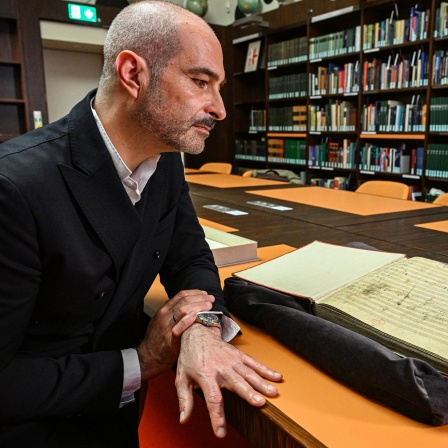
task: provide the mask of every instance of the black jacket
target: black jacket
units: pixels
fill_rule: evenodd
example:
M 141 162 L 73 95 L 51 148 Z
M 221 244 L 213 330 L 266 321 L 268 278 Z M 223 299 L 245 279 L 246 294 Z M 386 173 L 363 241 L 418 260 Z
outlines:
M 75 106 L 69 115 L 47 126 L 0 145 L 0 446 L 51 446 L 51 433 L 56 446 L 68 446 L 67 434 L 72 430 L 73 446 L 116 446 L 102 440 L 100 428 L 102 423 L 108 438 L 122 447 L 132 447 L 136 439 L 136 418 L 132 417 L 129 432 L 116 421 L 131 408 L 118 413 L 123 377 L 121 349 L 136 346 L 147 323 L 143 313 L 143 299 L 158 273 L 170 298 L 181 289 L 203 288 L 216 297 L 216 308 L 226 311 L 217 270 L 191 202 L 179 153 L 162 153 L 156 170 L 144 190 L 141 201 L 133 206 L 124 189 L 89 108 L 92 93 Z M 82 438 L 90 432 L 94 434 L 90 445 Z

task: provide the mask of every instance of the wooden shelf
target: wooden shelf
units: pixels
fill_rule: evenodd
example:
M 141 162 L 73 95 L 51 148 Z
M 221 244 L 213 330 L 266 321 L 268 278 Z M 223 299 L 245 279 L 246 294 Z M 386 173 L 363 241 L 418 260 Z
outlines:
M 27 104 L 24 86 L 23 71 L 20 47 L 20 41 L 18 31 L 17 20 L 7 17 L 0 16 L 0 39 L 2 43 L 0 50 L 0 77 L 1 81 L 0 88 L 0 141 L 5 141 L 27 131 L 27 119 L 26 114 Z
M 372 133 L 364 132 L 359 135 L 359 138 L 366 139 L 375 139 L 396 140 L 425 140 L 425 134 L 417 133 Z
M 413 34 L 401 44 L 378 45 L 366 50 L 363 41 L 367 27 L 381 29 L 380 23 L 385 22 L 394 10 L 396 20 L 409 19 L 415 0 L 378 0 L 362 1 L 338 0 L 337 4 L 303 0 L 266 14 L 271 29 L 260 31 L 256 38 L 262 40 L 266 68 L 256 71 L 258 84 L 249 82 L 241 83 L 234 89 L 233 106 L 242 112 L 243 108 L 254 103 L 243 98 L 250 96 L 258 98 L 264 97 L 264 104 L 257 102 L 257 108 L 266 110 L 266 129 L 269 129 L 269 111 L 281 106 L 304 105 L 307 109 L 307 126 L 310 130 L 310 113 L 326 114 L 328 124 L 332 104 L 345 104 L 347 108 L 356 109 L 356 123 L 353 131 L 336 131 L 280 132 L 269 131 L 256 134 L 253 138 L 259 141 L 264 138 L 266 150 L 266 168 L 273 166 L 268 153 L 268 138 L 305 140 L 309 157 L 310 150 L 331 142 L 333 151 L 337 151 L 348 144 L 355 155 L 352 165 L 354 169 L 345 169 L 354 181 L 353 187 L 366 180 L 365 172 L 369 177 L 391 175 L 401 178 L 423 191 L 430 189 L 433 177 L 425 176 L 428 149 L 433 144 L 443 143 L 441 138 L 448 133 L 429 132 L 431 98 L 444 96 L 447 85 L 431 85 L 434 52 L 448 41 L 448 37 L 434 38 L 436 12 L 442 0 L 423 0 L 417 4 L 429 15 L 428 25 L 425 35 Z M 364 90 L 363 70 L 376 58 L 386 64 L 389 58 L 399 68 L 400 59 L 411 61 L 411 67 L 417 67 L 419 51 L 425 52 L 428 67 L 419 69 L 426 75 L 418 78 L 420 85 L 400 88 Z M 414 105 L 417 99 L 419 105 L 426 104 L 427 124 L 422 132 L 365 132 L 361 129 L 378 129 L 380 125 L 366 121 L 365 111 L 379 106 Z M 283 59 L 288 60 L 299 55 L 304 58 L 301 62 L 269 64 L 270 45 L 275 45 L 275 52 L 284 41 L 286 47 L 301 38 L 306 39 L 309 51 L 310 41 L 323 45 L 343 34 L 346 39 L 355 35 L 361 41 L 344 42 L 349 52 L 326 57 L 316 57 L 303 54 L 303 47 L 299 47 L 296 55 L 287 54 Z M 390 173 L 373 169 L 361 169 L 361 154 L 372 149 L 386 151 L 391 162 L 396 152 L 403 149 L 406 144 L 406 154 L 410 150 L 415 158 L 419 159 L 421 173 Z M 338 93 L 310 95 L 323 90 L 319 84 L 319 76 L 327 70 L 325 77 L 329 76 L 330 66 L 349 67 L 354 68 L 359 72 L 358 83 L 346 89 L 345 85 L 332 85 L 332 91 Z M 278 84 L 270 83 L 271 79 L 285 77 L 285 85 L 288 76 L 302 73 L 307 75 L 307 95 L 290 98 L 270 98 L 269 85 L 276 86 L 275 94 L 279 96 L 288 91 L 277 90 Z M 248 44 L 241 40 L 243 30 L 238 30 L 240 42 L 233 53 L 234 67 L 242 67 Z M 235 162 L 245 168 L 250 168 L 250 163 L 240 156 Z M 314 175 L 318 167 L 306 165 L 307 177 Z M 298 169 L 303 170 L 303 166 L 283 163 L 291 170 Z M 294 23 L 296 17 L 307 17 L 307 23 Z M 324 54 L 326 48 L 317 47 L 313 54 Z M 249 79 L 238 71 L 233 79 Z M 418 120 L 409 129 L 423 129 Z M 237 122 L 239 129 L 245 124 L 238 114 Z M 251 134 L 247 133 L 246 140 L 250 146 Z M 273 61 L 282 59 L 277 52 Z M 312 91 L 309 86 L 312 79 L 315 83 Z M 303 87 L 296 87 L 293 91 L 303 91 Z M 354 122 L 352 115 L 352 121 L 346 124 L 352 126 Z M 416 109 L 410 108 L 411 112 L 416 114 Z M 321 171 L 327 171 L 323 164 Z M 292 126 L 288 121 L 284 126 Z M 283 124 L 275 122 L 276 127 Z M 236 135 L 243 135 L 240 130 Z M 339 93 L 342 89 L 348 92 Z

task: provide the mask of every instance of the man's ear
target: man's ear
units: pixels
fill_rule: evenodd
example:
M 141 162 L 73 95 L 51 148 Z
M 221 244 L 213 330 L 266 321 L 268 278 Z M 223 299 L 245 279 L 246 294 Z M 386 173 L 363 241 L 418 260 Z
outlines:
M 118 77 L 123 88 L 135 99 L 137 99 L 142 90 L 149 82 L 149 68 L 143 58 L 131 51 L 125 50 L 118 55 L 116 61 L 116 68 Z

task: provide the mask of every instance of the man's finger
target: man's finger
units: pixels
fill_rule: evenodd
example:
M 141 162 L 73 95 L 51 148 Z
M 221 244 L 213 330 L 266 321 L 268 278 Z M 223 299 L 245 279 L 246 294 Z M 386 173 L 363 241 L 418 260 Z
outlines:
M 201 387 L 203 392 L 210 418 L 212 427 L 215 435 L 219 438 L 223 438 L 227 435 L 226 422 L 224 408 L 224 403 L 222 394 L 220 389 L 216 383 L 213 385 L 209 385 L 209 388 L 205 387 Z
M 194 404 L 193 389 L 182 382 L 178 377 L 180 375 L 177 375 L 176 380 L 176 387 L 179 404 L 179 414 L 180 412 L 179 420 L 181 424 L 187 423 L 191 416 L 193 412 Z
M 242 364 L 239 365 L 235 367 L 235 372 L 240 376 L 240 380 L 237 379 L 233 380 L 234 386 L 236 386 L 234 392 L 239 395 L 251 404 L 257 406 L 261 406 L 265 401 L 264 397 L 260 396 L 259 392 L 266 396 L 271 397 L 278 395 L 278 391 L 276 387 L 268 382 L 252 369 Z
M 269 380 L 278 382 L 282 380 L 282 374 L 278 372 L 271 369 L 262 363 L 245 354 L 242 357 L 242 362 L 248 367 L 254 371 L 260 376 Z

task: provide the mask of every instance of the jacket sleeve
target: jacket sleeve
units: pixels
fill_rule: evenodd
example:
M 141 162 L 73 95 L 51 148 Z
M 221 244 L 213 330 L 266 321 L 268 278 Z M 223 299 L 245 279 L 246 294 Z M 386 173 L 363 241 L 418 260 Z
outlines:
M 26 351 L 21 349 L 29 329 L 34 323 L 32 319 L 34 309 L 38 300 L 42 276 L 42 262 L 39 250 L 39 230 L 35 223 L 32 213 L 22 195 L 10 181 L 0 175 L 0 362 L 0 424 L 11 423 L 31 419 L 53 416 L 61 416 L 75 413 L 104 414 L 116 411 L 121 395 L 123 368 L 120 350 L 107 352 L 61 356 L 44 354 L 39 355 L 39 349 Z
M 205 235 L 199 222 L 189 194 L 188 183 L 184 180 L 179 201 L 171 244 L 160 275 L 161 281 L 167 292 L 169 298 L 173 297 L 178 291 L 189 289 L 202 289 L 215 296 L 214 309 L 228 314 L 219 278 L 218 270 L 215 264 L 213 255 L 205 239 Z

